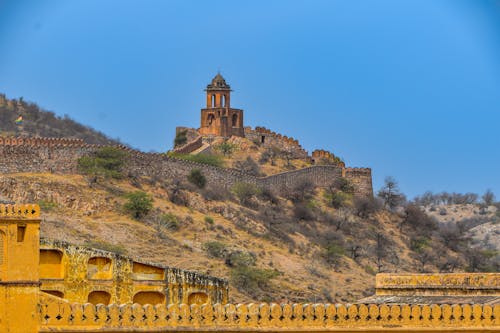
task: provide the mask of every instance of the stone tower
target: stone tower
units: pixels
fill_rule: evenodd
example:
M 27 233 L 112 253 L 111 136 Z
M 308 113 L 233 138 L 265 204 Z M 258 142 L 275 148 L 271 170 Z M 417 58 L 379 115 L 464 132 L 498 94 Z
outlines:
M 217 136 L 224 137 L 237 136 L 244 137 L 243 116 L 243 110 L 239 109 L 230 108 L 230 97 L 231 89 L 219 72 L 206 87 L 206 108 L 201 109 L 201 123 L 199 133 L 203 136 Z

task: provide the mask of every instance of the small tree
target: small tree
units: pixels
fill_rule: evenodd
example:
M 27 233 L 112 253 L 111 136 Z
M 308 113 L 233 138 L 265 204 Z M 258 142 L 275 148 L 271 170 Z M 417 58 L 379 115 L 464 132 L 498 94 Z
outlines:
M 174 141 L 174 147 L 176 147 L 184 145 L 187 141 L 187 130 L 184 130 L 177 133 L 175 138 Z
M 259 192 L 258 188 L 254 185 L 249 183 L 239 182 L 241 183 L 237 183 L 232 187 L 232 191 L 236 196 L 242 205 L 246 205 L 245 206 L 250 204 L 252 198 L 259 193 Z
M 128 154 L 124 151 L 115 147 L 103 147 L 89 156 L 84 156 L 78 159 L 77 163 L 79 171 L 91 177 L 91 183 L 95 183 L 100 178 L 121 178 L 122 176 L 121 170 L 123 166 L 125 157 Z
M 489 189 L 483 194 L 482 199 L 482 200 L 485 206 L 490 206 L 494 203 L 495 199 L 495 196 L 493 192 Z
M 132 214 L 134 218 L 138 219 L 148 214 L 153 207 L 153 200 L 151 196 L 144 192 L 140 191 L 137 191 L 130 193 L 126 196 L 128 200 L 124 205 L 125 210 Z
M 386 208 L 393 209 L 405 202 L 405 196 L 399 191 L 399 187 L 396 181 L 393 177 L 386 177 L 384 185 L 377 194 L 384 202 L 384 207 Z
M 225 156 L 229 156 L 233 153 L 237 146 L 229 142 L 226 141 L 216 146 L 215 149 L 219 151 Z
M 189 181 L 190 182 L 199 188 L 204 188 L 206 184 L 206 179 L 201 170 L 197 169 L 193 169 L 187 177 Z

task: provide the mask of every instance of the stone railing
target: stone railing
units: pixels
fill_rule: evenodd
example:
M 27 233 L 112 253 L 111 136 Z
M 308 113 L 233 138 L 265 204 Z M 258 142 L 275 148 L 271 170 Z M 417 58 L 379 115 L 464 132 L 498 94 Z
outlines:
M 87 331 L 115 332 L 132 328 L 142 332 L 185 331 L 261 331 L 265 332 L 292 331 L 308 332 L 313 331 L 396 331 L 421 329 L 427 331 L 474 329 L 478 331 L 500 331 L 500 305 L 424 305 L 372 305 L 314 304 L 228 304 L 224 306 L 219 304 L 190 305 L 141 305 L 137 304 L 109 305 L 98 305 L 70 303 L 49 295 L 41 295 L 39 307 L 40 332 L 83 332 Z
M 40 217 L 40 206 L 33 204 L 26 204 L 22 205 L 0 205 L 0 218 L 9 218 L 36 219 Z

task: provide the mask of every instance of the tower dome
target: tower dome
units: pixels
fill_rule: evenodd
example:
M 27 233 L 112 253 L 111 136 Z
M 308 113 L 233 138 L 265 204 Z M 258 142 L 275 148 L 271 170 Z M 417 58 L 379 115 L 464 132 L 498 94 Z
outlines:
M 211 83 L 207 85 L 207 91 L 218 90 L 230 90 L 230 86 L 228 85 L 223 77 L 220 73 L 216 73 L 218 74 L 212 79 Z

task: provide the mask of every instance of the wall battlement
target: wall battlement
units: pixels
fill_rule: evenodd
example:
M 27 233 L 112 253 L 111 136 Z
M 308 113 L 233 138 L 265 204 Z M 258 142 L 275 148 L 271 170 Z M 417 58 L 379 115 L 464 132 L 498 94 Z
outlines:
M 3 219 L 7 218 L 24 219 L 38 219 L 40 216 L 40 209 L 39 205 L 34 204 L 14 205 L 5 205 L 1 204 L 0 207 L 0 218 Z
M 370 169 L 345 169 L 334 165 L 319 165 L 259 178 L 234 169 L 222 168 L 180 159 L 160 153 L 147 153 L 135 150 L 125 146 L 115 146 L 129 153 L 124 168 L 125 173 L 144 177 L 181 178 L 186 178 L 193 169 L 200 169 L 207 179 L 207 183 L 230 188 L 238 182 L 245 182 L 272 189 L 280 193 L 295 186 L 304 180 L 308 180 L 318 187 L 326 186 L 333 183 L 339 177 L 344 176 L 351 179 L 356 189 L 355 193 L 361 196 L 372 195 L 371 174 Z M 8 140 L 4 139 L 0 145 L 0 173 L 13 173 L 32 172 L 37 173 L 50 172 L 67 174 L 72 173 L 77 173 L 77 162 L 80 157 L 91 154 L 103 146 L 87 144 L 80 140 L 43 138 L 9 138 Z
M 304 159 L 308 159 L 309 157 L 307 151 L 303 149 L 298 140 L 288 136 L 277 133 L 268 129 L 264 127 L 256 127 L 253 129 L 250 127 L 245 127 L 245 137 L 265 147 L 277 147 L 292 154 L 293 158 Z

